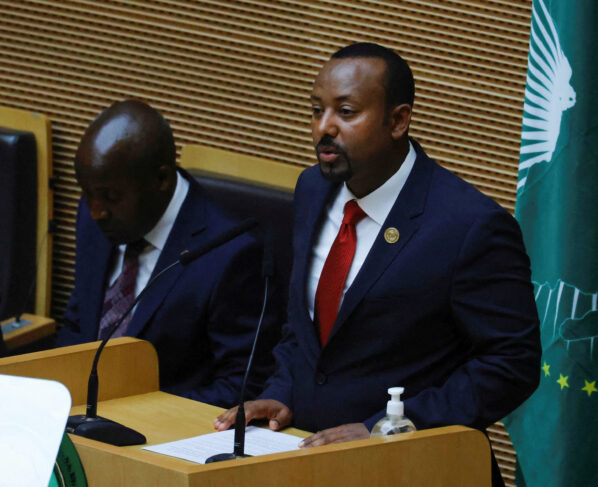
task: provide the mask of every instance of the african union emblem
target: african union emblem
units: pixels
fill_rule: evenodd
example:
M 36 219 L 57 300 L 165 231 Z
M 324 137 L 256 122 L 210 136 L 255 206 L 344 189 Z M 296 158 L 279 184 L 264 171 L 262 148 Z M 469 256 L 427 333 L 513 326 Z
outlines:
M 543 11 L 538 12 L 534 6 L 532 13 L 533 20 L 531 29 L 526 90 L 525 99 L 517 191 L 523 191 L 528 180 L 528 174 L 531 167 L 540 163 L 550 163 L 558 140 L 561 124 L 562 112 L 574 106 L 576 101 L 576 94 L 570 83 L 572 69 L 562 50 L 554 23 L 542 0 L 538 3 Z

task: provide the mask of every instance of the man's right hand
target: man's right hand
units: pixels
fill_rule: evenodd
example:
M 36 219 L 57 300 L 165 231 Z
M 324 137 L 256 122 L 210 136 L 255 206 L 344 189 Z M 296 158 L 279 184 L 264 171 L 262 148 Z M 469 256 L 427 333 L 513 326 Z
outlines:
M 268 399 L 259 399 L 261 400 L 248 401 L 244 404 L 246 419 L 246 424 L 253 419 L 269 419 L 269 428 L 273 430 L 278 430 L 287 426 L 291 423 L 292 413 L 288 407 L 279 401 Z M 223 413 L 214 420 L 214 428 L 219 431 L 227 430 L 235 421 L 238 407 L 235 407 Z

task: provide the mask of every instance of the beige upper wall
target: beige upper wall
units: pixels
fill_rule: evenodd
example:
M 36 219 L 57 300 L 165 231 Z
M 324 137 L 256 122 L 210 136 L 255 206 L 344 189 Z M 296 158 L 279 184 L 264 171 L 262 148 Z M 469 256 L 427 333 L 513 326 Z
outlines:
M 104 107 L 119 99 L 132 96 L 150 102 L 171 120 L 179 150 L 183 144 L 198 143 L 275 160 L 292 165 L 307 166 L 314 162 L 309 130 L 309 95 L 313 79 L 324 60 L 337 48 L 353 41 L 375 41 L 395 49 L 411 63 L 416 79 L 416 101 L 411 134 L 421 142 L 429 154 L 510 209 L 514 206 L 516 176 L 531 7 L 531 0 L 434 0 L 354 1 L 218 0 L 106 1 L 0 0 L 0 45 L 4 46 L 0 62 L 0 104 L 44 113 L 52 119 L 54 171 L 60 182 L 56 185 L 54 210 L 57 227 L 53 258 L 53 315 L 60 317 L 72 288 L 75 245 L 74 228 L 78 193 L 71 163 L 78 139 L 91 119 Z

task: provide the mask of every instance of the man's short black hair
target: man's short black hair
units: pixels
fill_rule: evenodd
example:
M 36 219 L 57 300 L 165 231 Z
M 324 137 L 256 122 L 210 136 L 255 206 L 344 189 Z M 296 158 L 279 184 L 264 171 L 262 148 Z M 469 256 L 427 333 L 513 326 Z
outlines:
M 355 58 L 379 58 L 384 60 L 386 64 L 386 106 L 388 110 L 402 104 L 408 104 L 413 107 L 415 90 L 413 74 L 406 61 L 396 53 L 390 49 L 374 43 L 364 42 L 349 45 L 340 49 L 331 56 L 332 59 Z

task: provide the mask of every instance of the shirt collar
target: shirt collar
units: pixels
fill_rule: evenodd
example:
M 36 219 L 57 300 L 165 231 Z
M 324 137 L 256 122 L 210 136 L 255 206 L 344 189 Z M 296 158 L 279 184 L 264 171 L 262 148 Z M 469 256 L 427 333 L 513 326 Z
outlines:
M 183 178 L 177 170 L 177 177 L 175 190 L 166 210 L 160 219 L 152 229 L 143 238 L 155 248 L 162 251 L 174 223 L 188 192 L 189 186 L 189 182 Z
M 350 200 L 355 199 L 363 211 L 373 220 L 381 226 L 383 225 L 400 192 L 404 186 L 416 160 L 416 153 L 414 148 L 409 140 L 409 151 L 400 167 L 388 180 L 375 190 L 362 198 L 358 198 L 350 191 L 345 182 L 341 187 L 338 195 L 334 202 L 334 210 L 339 210 L 341 221 L 345 203 Z

